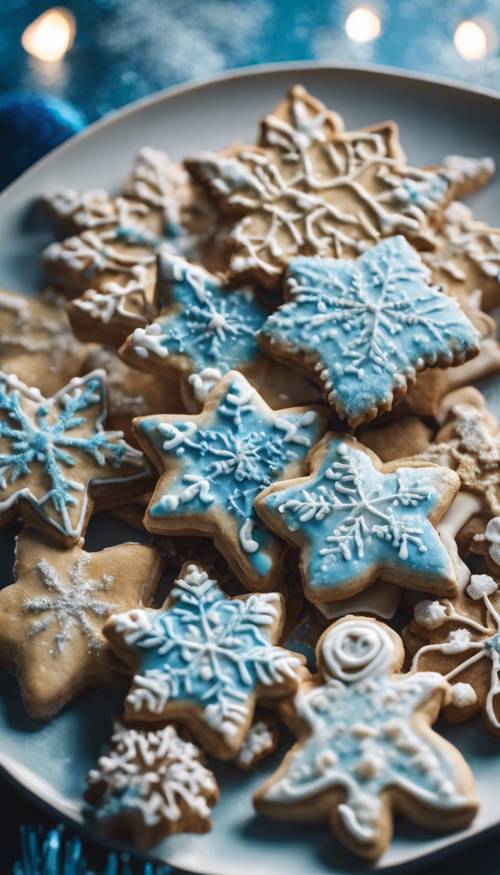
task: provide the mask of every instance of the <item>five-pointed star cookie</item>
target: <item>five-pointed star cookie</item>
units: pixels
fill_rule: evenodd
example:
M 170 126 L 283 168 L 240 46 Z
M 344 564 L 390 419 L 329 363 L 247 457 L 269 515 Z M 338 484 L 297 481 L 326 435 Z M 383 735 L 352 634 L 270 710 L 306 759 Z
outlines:
M 76 334 L 84 340 L 95 339 L 118 346 L 136 326 L 145 325 L 154 317 L 153 300 L 156 270 L 156 251 L 164 246 L 192 257 L 202 257 L 214 266 L 221 266 L 221 245 L 214 235 L 214 211 L 203 197 L 194 188 L 185 170 L 178 164 L 170 161 L 164 153 L 147 148 L 140 151 L 131 174 L 125 185 L 123 196 L 115 198 L 102 191 L 75 192 L 70 190 L 57 192 L 45 199 L 46 205 L 60 227 L 72 236 L 52 244 L 44 251 L 43 260 L 46 272 L 67 294 L 80 296 L 70 303 L 68 311 Z
M 103 626 L 113 613 L 151 603 L 161 570 L 160 554 L 150 546 L 128 543 L 91 553 L 82 550 L 83 541 L 70 548 L 55 545 L 38 533 L 25 528 L 17 540 L 15 573 L 16 582 L 0 590 L 0 654 L 2 659 L 14 665 L 18 674 L 25 706 L 30 716 L 39 719 L 49 719 L 84 688 L 118 682 L 126 667 L 120 667 L 102 633 Z
M 451 599 L 436 601 L 426 599 L 416 604 L 414 612 L 414 618 L 402 635 L 408 652 L 412 657 L 412 670 L 430 669 L 441 673 L 452 685 L 452 700 L 444 710 L 444 716 L 454 722 L 464 722 L 482 709 L 487 728 L 494 734 L 500 737 L 500 597 L 497 580 L 486 574 L 473 574 L 465 591 Z
M 61 297 L 48 290 L 32 297 L 6 290 L 0 290 L 0 370 L 9 373 L 13 372 L 21 380 L 31 386 L 36 376 L 37 386 L 44 395 L 51 395 L 63 386 L 73 377 L 81 373 L 83 361 L 90 347 L 77 342 L 71 330 Z
M 308 111 L 293 115 L 293 94 L 286 110 L 280 109 L 264 121 L 260 147 L 235 146 L 220 154 L 208 153 L 193 157 L 185 162 L 189 170 L 219 201 L 223 211 L 237 216 L 230 235 L 234 251 L 230 265 L 233 273 L 240 277 L 248 275 L 268 286 L 275 287 L 288 260 L 298 254 L 340 257 L 354 257 L 384 237 L 401 233 L 427 248 L 432 244 L 432 227 L 439 219 L 443 209 L 463 183 L 456 170 L 445 167 L 422 169 L 408 167 L 400 146 L 398 128 L 390 121 L 352 133 L 337 129 L 328 134 L 322 121 L 316 128 L 317 115 Z M 286 118 L 285 131 L 279 123 L 284 114 Z
M 205 765 L 202 752 L 192 742 L 184 740 L 172 724 L 153 731 L 136 729 L 115 723 L 110 746 L 99 759 L 96 767 L 87 776 L 88 788 L 85 798 L 92 808 L 87 812 L 102 833 L 123 838 L 124 833 L 130 835 L 134 846 L 142 850 L 147 850 L 168 836 L 184 832 L 203 833 L 209 831 L 211 809 L 218 800 L 218 790 L 215 776 Z
M 371 585 L 379 578 L 413 589 L 452 595 L 457 591 L 456 573 L 452 560 L 435 529 L 461 485 L 458 476 L 447 468 L 396 460 L 383 465 L 374 453 L 347 436 L 328 433 L 314 448 L 308 459 L 312 473 L 308 476 L 273 484 L 255 500 L 255 508 L 268 527 L 301 550 L 300 565 L 306 596 L 311 602 L 329 602 L 349 597 Z
M 303 657 L 277 646 L 284 624 L 283 599 L 278 593 L 253 594 L 229 598 L 201 566 L 185 564 L 163 608 L 156 610 L 134 610 L 110 618 L 103 631 L 122 659 L 128 660 L 133 672 L 133 682 L 125 703 L 125 717 L 128 722 L 146 723 L 172 720 L 186 725 L 206 750 L 222 758 L 231 758 L 238 752 L 251 725 L 257 699 L 262 696 L 267 699 L 290 694 L 296 690 Z
M 265 488 L 284 476 L 296 476 L 302 472 L 306 453 L 325 430 L 324 418 L 318 410 L 300 407 L 273 412 L 241 373 L 230 371 L 210 392 L 201 414 L 189 417 L 168 415 L 139 418 L 134 423 L 137 439 L 161 474 L 144 520 L 145 528 L 156 534 L 201 534 L 212 538 L 234 573 L 248 589 L 272 589 L 285 552 L 285 545 L 262 525 L 253 508 L 254 498 Z
M 204 403 L 209 389 L 229 370 L 236 369 L 251 377 L 262 361 L 263 355 L 256 341 L 256 335 L 269 313 L 260 305 L 252 288 L 243 288 L 231 291 L 222 279 L 178 257 L 165 252 L 159 255 L 156 293 L 159 316 L 145 328 L 137 327 L 120 350 L 120 355 L 132 365 L 160 376 L 182 376 L 188 379 L 197 402 Z
M 302 684 L 293 701 L 299 738 L 278 769 L 257 792 L 254 801 L 258 811 L 282 819 L 328 822 L 340 840 L 355 853 L 368 859 L 377 859 L 391 840 L 394 812 L 399 811 L 423 827 L 442 829 L 445 823 L 451 829 L 467 826 L 478 809 L 472 774 L 457 749 L 430 729 L 450 695 L 447 683 L 435 672 L 396 674 L 403 664 L 404 652 L 400 638 L 392 629 L 374 620 L 361 617 L 346 617 L 327 629 L 320 638 L 316 648 L 319 676 Z
M 28 387 L 15 377 L 0 373 L 0 519 L 2 526 L 19 514 L 28 523 L 69 544 L 75 543 L 84 532 L 95 502 L 102 508 L 112 506 L 126 497 L 142 493 L 150 481 L 151 472 L 143 454 L 126 443 L 121 432 L 103 430 L 103 423 L 107 415 L 107 405 L 105 373 L 96 371 L 83 378 L 75 378 L 51 398 L 45 399 L 37 389 Z
M 328 402 L 353 426 L 373 418 L 381 411 L 390 410 L 395 400 L 406 393 L 408 382 L 414 382 L 417 372 L 428 367 L 458 364 L 478 353 L 480 335 L 455 301 L 430 285 L 428 273 L 418 254 L 403 237 L 397 236 L 383 241 L 353 261 L 342 259 L 294 258 L 289 262 L 286 283 L 287 301 L 268 318 L 259 334 L 259 340 L 269 353 L 303 367 L 318 381 Z

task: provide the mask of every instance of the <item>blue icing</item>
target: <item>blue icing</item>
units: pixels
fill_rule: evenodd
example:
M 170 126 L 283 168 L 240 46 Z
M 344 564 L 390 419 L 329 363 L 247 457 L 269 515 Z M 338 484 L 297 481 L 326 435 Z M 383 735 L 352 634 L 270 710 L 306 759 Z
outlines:
M 362 618 L 338 624 L 328 633 L 321 647 L 325 681 L 295 700 L 298 714 L 310 731 L 306 740 L 292 749 L 275 781 L 268 785 L 265 796 L 270 802 L 297 804 L 298 800 L 311 798 L 336 787 L 345 788 L 345 802 L 337 803 L 343 827 L 357 839 L 377 842 L 384 827 L 382 794 L 389 789 L 399 788 L 405 795 L 442 810 L 461 808 L 469 802 L 461 792 L 458 766 L 434 733 L 420 730 L 414 716 L 424 710 L 430 697 L 443 687 L 444 682 L 437 674 L 429 673 L 392 677 L 390 673 L 395 659 L 394 645 L 383 626 Z
M 437 172 L 422 180 L 414 179 L 410 177 L 406 177 L 402 180 L 401 184 L 394 192 L 394 198 L 402 203 L 411 204 L 423 210 L 431 210 L 437 206 L 442 200 L 449 186 L 448 180 Z
M 202 269 L 174 256 L 163 254 L 160 263 L 160 298 L 162 294 L 162 283 L 167 289 L 165 297 L 174 310 L 155 319 L 155 344 L 158 348 L 158 354 L 183 355 L 190 360 L 192 369 L 198 373 L 208 368 L 218 368 L 222 375 L 233 368 L 253 363 L 261 354 L 255 336 L 265 321 L 267 313 L 258 303 L 252 290 L 247 288 L 229 291 L 224 283 Z
M 165 714 L 166 705 L 176 702 L 187 702 L 200 706 L 206 723 L 229 742 L 251 715 L 250 699 L 258 686 L 289 685 L 301 660 L 295 655 L 273 645 L 272 641 L 280 616 L 279 597 L 275 594 L 253 594 L 246 598 L 230 599 L 202 569 L 192 565 L 187 567 L 184 577 L 177 580 L 165 608 L 158 611 L 135 611 L 115 617 L 112 621 L 115 631 L 137 656 L 138 663 L 132 688 L 127 698 L 127 706 L 133 710 L 145 709 L 152 713 Z
M 266 507 L 282 520 L 292 537 L 297 532 L 297 543 L 304 545 L 307 584 L 311 599 L 342 598 L 344 590 L 361 578 L 370 584 L 385 571 L 398 572 L 403 583 L 408 571 L 422 575 L 422 580 L 442 581 L 447 584 L 452 573 L 450 557 L 428 517 L 442 499 L 442 470 L 430 468 L 399 468 L 392 474 L 383 474 L 374 467 L 368 454 L 335 437 L 329 443 L 320 466 L 309 479 L 268 496 L 265 500 Z
M 75 535 L 77 531 L 71 520 L 71 509 L 82 509 L 87 484 L 76 474 L 82 455 L 92 459 L 100 477 L 107 476 L 98 470 L 105 467 L 119 469 L 124 461 L 141 459 L 142 455 L 120 439 L 120 433 L 105 433 L 101 424 L 106 414 L 106 401 L 104 384 L 99 376 L 90 374 L 87 378 L 73 382 L 55 396 L 54 402 L 42 400 L 41 396 L 33 395 L 14 378 L 0 376 L 0 436 L 3 451 L 0 455 L 0 502 L 9 503 L 27 490 L 41 512 L 66 534 Z M 67 476 L 70 470 L 76 470 L 72 477 Z
M 160 453 L 178 462 L 179 470 L 175 478 L 168 477 L 167 492 L 149 509 L 152 517 L 164 519 L 205 515 L 210 508 L 229 515 L 235 529 L 227 525 L 226 536 L 230 539 L 238 538 L 240 548 L 258 575 L 264 576 L 271 570 L 274 553 L 279 543 L 277 537 L 266 530 L 254 511 L 253 502 L 258 493 L 282 476 L 287 466 L 304 458 L 308 450 L 320 435 L 322 422 L 314 411 L 274 412 L 264 415 L 256 392 L 241 375 L 235 375 L 209 416 L 200 426 L 194 420 L 165 422 L 162 418 L 149 417 L 141 422 L 140 428 Z
M 297 257 L 290 260 L 288 270 L 291 299 L 268 318 L 259 334 L 279 350 L 280 346 L 312 363 L 331 402 L 341 415 L 355 422 L 364 419 L 373 409 L 391 405 L 393 390 L 405 387 L 405 379 L 414 377 L 416 368 L 433 364 L 438 359 L 452 363 L 455 357 L 477 349 L 478 333 L 454 300 L 427 283 L 427 269 L 416 252 L 402 236 L 387 239 L 366 252 L 355 261 L 326 258 Z

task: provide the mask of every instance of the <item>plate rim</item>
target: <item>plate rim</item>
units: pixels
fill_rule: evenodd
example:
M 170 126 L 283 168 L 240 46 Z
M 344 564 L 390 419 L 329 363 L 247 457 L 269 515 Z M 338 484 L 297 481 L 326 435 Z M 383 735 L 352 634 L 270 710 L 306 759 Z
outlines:
M 419 83 L 446 91 L 470 95 L 491 101 L 500 107 L 500 91 L 486 87 L 466 85 L 459 80 L 431 74 L 424 74 L 396 66 L 369 64 L 346 64 L 315 60 L 305 61 L 283 61 L 237 67 L 222 71 L 214 75 L 194 79 L 168 87 L 133 101 L 108 113 L 40 158 L 0 192 L 0 209 L 5 198 L 39 170 L 79 145 L 82 141 L 125 117 L 174 98 L 206 89 L 214 85 L 240 79 L 256 78 L 274 73 L 293 73 L 312 70 L 338 72 L 356 75 L 370 75 L 382 80 L 387 78 L 393 81 Z
M 40 170 L 58 160 L 60 156 L 80 147 L 82 142 L 124 118 L 184 95 L 200 92 L 225 82 L 259 78 L 278 73 L 298 75 L 305 71 L 321 71 L 325 73 L 342 73 L 348 76 L 369 76 L 393 82 L 421 85 L 450 94 L 477 97 L 500 108 L 500 92 L 488 87 L 471 86 L 454 79 L 392 66 L 371 64 L 347 64 L 309 60 L 305 61 L 284 61 L 232 68 L 216 74 L 177 84 L 131 102 L 98 119 L 38 160 L 0 192 L 0 211 L 8 199 Z M 80 833 L 105 847 L 111 847 L 111 841 L 98 833 L 87 823 L 73 804 L 58 805 L 59 794 L 34 772 L 16 759 L 0 750 L 0 772 L 26 796 Z M 453 832 L 447 836 L 448 841 L 433 851 L 410 859 L 406 862 L 387 865 L 381 870 L 377 866 L 372 870 L 390 873 L 415 870 L 424 863 L 433 863 L 461 848 L 468 847 L 489 838 L 500 830 L 500 818 L 498 823 L 487 826 L 475 833 L 463 835 L 455 841 Z M 138 858 L 159 862 L 158 856 L 137 853 Z M 199 875 L 199 870 L 190 864 L 180 871 Z M 113 842 L 113 847 L 124 850 L 118 843 Z

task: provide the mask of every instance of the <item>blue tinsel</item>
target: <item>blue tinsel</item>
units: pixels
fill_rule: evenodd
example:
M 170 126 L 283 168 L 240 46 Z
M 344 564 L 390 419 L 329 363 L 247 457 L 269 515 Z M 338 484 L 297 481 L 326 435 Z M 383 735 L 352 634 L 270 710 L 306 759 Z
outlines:
M 156 867 L 149 863 L 137 864 L 133 865 L 129 856 L 110 853 L 107 858 L 103 869 L 96 872 L 90 870 L 84 857 L 81 840 L 76 837 L 65 839 L 62 828 L 54 829 L 43 835 L 38 828 L 21 827 L 21 860 L 14 865 L 13 875 L 168 875 L 173 871 L 167 866 Z

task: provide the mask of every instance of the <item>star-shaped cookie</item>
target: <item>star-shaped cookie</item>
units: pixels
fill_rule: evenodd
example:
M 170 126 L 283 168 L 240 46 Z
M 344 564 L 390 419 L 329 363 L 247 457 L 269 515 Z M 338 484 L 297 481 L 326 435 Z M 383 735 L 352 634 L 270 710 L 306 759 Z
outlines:
M 151 603 L 161 570 L 161 555 L 151 546 L 129 543 L 90 553 L 84 552 L 82 541 L 70 548 L 64 548 L 29 529 L 24 529 L 17 539 L 15 572 L 16 582 L 0 590 L 0 657 L 14 666 L 17 672 L 26 709 L 32 718 L 47 719 L 53 716 L 80 691 L 88 687 L 117 683 L 126 669 L 118 663 L 102 633 L 103 626 L 113 613 Z
M 370 860 L 378 859 L 391 841 L 394 813 L 400 812 L 420 825 L 432 829 L 455 829 L 469 824 L 477 812 L 473 775 L 457 749 L 431 729 L 441 707 L 451 698 L 447 683 L 435 672 L 400 674 L 404 653 L 400 638 L 392 629 L 372 619 L 347 616 L 322 633 L 316 648 L 319 675 L 301 685 L 292 702 L 293 714 L 291 723 L 299 738 L 278 769 L 257 792 L 254 801 L 258 811 L 280 819 L 327 822 L 342 842 L 356 854 Z
M 256 702 L 259 697 L 272 698 L 290 694 L 296 689 L 303 659 L 300 655 L 276 646 L 284 626 L 283 598 L 277 593 L 253 594 L 229 598 L 201 566 L 188 564 L 183 567 L 163 608 L 156 610 L 134 610 L 114 616 L 105 626 L 105 634 L 121 658 L 128 661 L 133 672 L 133 682 L 125 703 L 125 718 L 130 723 L 155 723 L 170 720 L 186 725 L 207 751 L 224 759 L 234 757 L 243 743 L 252 722 Z
M 150 481 L 151 473 L 143 454 L 126 443 L 121 432 L 107 431 L 102 427 L 107 415 L 106 382 L 104 372 L 96 371 L 83 378 L 76 378 L 50 398 L 45 399 L 37 389 L 28 387 L 12 375 L 0 374 L 0 523 L 4 525 L 19 514 L 28 523 L 69 545 L 75 543 L 84 532 L 95 503 L 102 509 L 144 491 Z
M 317 409 L 300 407 L 276 411 L 271 410 L 245 378 L 232 370 L 211 391 L 200 415 L 187 417 L 168 415 L 139 418 L 133 422 L 137 439 L 161 475 L 143 521 L 147 530 L 157 534 L 196 534 L 211 537 L 233 571 L 247 589 L 272 589 L 284 556 L 285 545 L 262 525 L 253 508 L 254 499 L 263 489 L 282 477 L 299 475 L 302 471 L 306 453 L 325 430 L 325 419 Z
M 459 186 L 445 167 L 422 169 L 409 167 L 400 146 L 398 129 L 391 121 L 355 132 L 342 131 L 339 124 L 327 133 L 320 114 L 306 112 L 294 118 L 292 98 L 285 131 L 281 125 L 264 121 L 260 147 L 236 146 L 220 154 L 206 153 L 185 162 L 191 173 L 219 200 L 222 210 L 235 217 L 230 239 L 234 250 L 229 267 L 237 277 L 249 276 L 267 286 L 275 287 L 288 260 L 297 255 L 355 257 L 382 238 L 400 233 L 427 247 L 432 246 L 432 227 Z M 279 121 L 282 110 L 278 110 L 271 118 Z
M 460 481 L 457 475 L 447 468 L 395 460 L 384 465 L 369 449 L 348 436 L 329 433 L 314 448 L 308 459 L 311 472 L 310 476 L 274 483 L 255 500 L 255 509 L 268 527 L 301 550 L 300 565 L 306 597 L 313 602 L 330 602 L 349 597 L 371 585 L 379 578 L 408 588 L 452 595 L 457 591 L 456 572 L 452 561 L 435 528 L 459 489 Z
M 456 365 L 478 354 L 480 335 L 455 301 L 429 285 L 429 275 L 418 254 L 402 236 L 388 238 L 367 251 L 356 260 L 300 257 L 292 259 L 288 265 L 285 288 L 288 301 L 270 316 L 259 333 L 259 340 L 267 352 L 304 368 L 318 381 L 326 398 L 340 416 L 354 426 L 373 418 L 381 411 L 390 410 L 396 400 L 407 391 L 407 385 L 415 380 L 417 371 L 430 367 Z
M 120 355 L 133 366 L 154 374 L 183 377 L 189 380 L 195 399 L 202 404 L 206 399 L 208 389 L 230 369 L 237 369 L 250 378 L 262 361 L 263 356 L 255 336 L 269 314 L 259 303 L 252 288 L 230 290 L 222 279 L 179 257 L 163 252 L 158 257 L 156 297 L 160 315 L 145 328 L 137 327 L 120 350 Z

